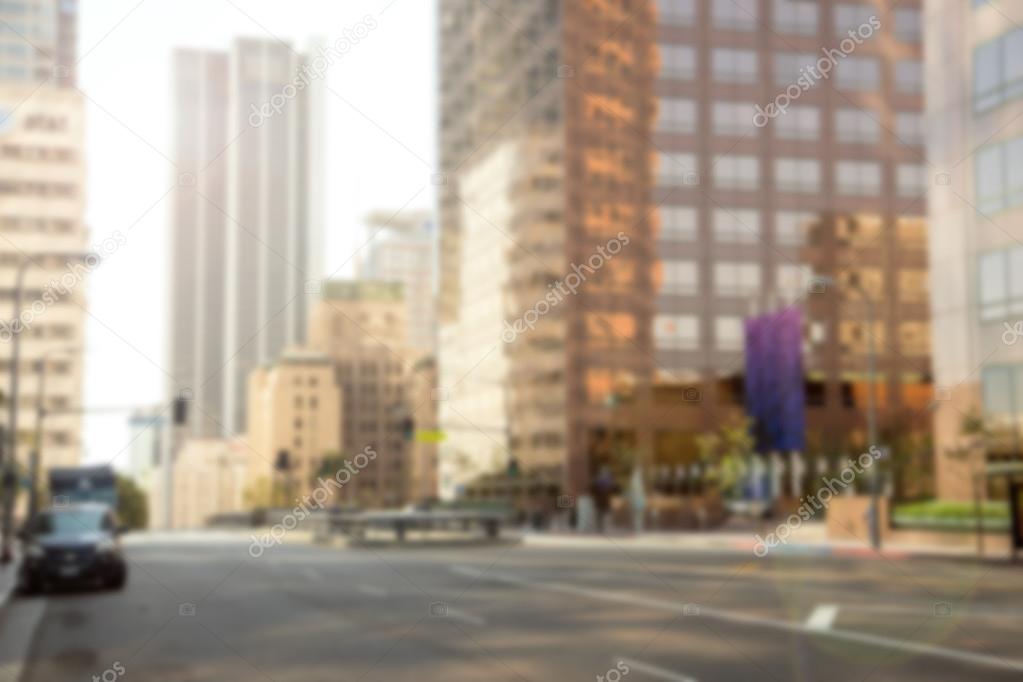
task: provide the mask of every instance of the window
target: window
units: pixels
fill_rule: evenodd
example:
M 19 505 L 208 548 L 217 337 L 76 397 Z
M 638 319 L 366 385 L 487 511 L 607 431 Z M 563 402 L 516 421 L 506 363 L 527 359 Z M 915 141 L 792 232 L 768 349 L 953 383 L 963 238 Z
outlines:
M 715 240 L 724 243 L 750 243 L 758 241 L 761 232 L 760 219 L 760 214 L 757 210 L 747 209 L 715 209 L 713 216 L 713 229 Z
M 654 335 L 657 348 L 669 350 L 696 350 L 700 344 L 700 333 L 699 318 L 694 315 L 657 315 L 654 321 Z
M 697 116 L 696 107 L 694 101 L 690 99 L 670 98 L 661 98 L 660 103 L 658 125 L 658 130 L 663 132 L 686 133 L 692 133 L 696 130 Z
M 755 29 L 757 21 L 757 0 L 712 0 L 712 13 L 713 25 L 717 28 L 721 28 L 746 31 Z
M 759 167 L 757 158 L 750 156 L 734 156 L 726 155 L 720 157 L 714 166 L 713 172 L 715 185 L 720 188 L 737 189 L 756 189 L 759 185 Z
M 928 187 L 928 178 L 926 170 L 924 166 L 917 164 L 898 164 L 896 171 L 896 180 L 897 192 L 900 197 L 917 198 L 922 198 L 926 192 Z
M 985 367 L 982 374 L 982 387 L 984 409 L 987 420 L 999 435 L 1005 435 L 1004 430 L 1016 431 L 1023 416 L 1023 365 L 1013 366 L 993 366 Z
M 697 293 L 699 288 L 699 272 L 697 264 L 691 261 L 662 261 L 662 267 L 663 279 L 660 293 L 671 295 L 691 295 Z
M 1018 247 L 988 253 L 981 256 L 978 263 L 979 277 L 980 319 L 986 321 L 995 320 L 1023 315 L 1023 247 Z
M 851 31 L 856 31 L 864 24 L 871 25 L 871 17 L 876 17 L 876 10 L 874 6 L 866 4 L 839 4 L 834 7 L 834 30 L 836 35 L 845 36 Z
M 973 54 L 973 86 L 974 106 L 977 111 L 983 111 L 996 107 L 1004 102 L 1023 95 L 1023 27 L 1012 31 L 996 39 L 975 47 Z
M 757 56 L 755 52 L 748 50 L 717 48 L 712 51 L 712 72 L 714 80 L 723 83 L 755 83 L 757 78 Z
M 925 322 L 916 321 L 914 322 L 903 322 L 899 324 L 899 350 L 903 355 L 912 356 L 925 356 L 930 354 L 930 334 L 929 325 Z
M 836 88 L 860 91 L 872 91 L 880 88 L 880 68 L 876 58 L 848 56 L 837 64 Z
M 1014 206 L 1023 204 L 1023 137 L 982 148 L 976 155 L 975 170 L 975 191 L 978 209 L 982 212 L 996 212 Z
M 775 230 L 776 240 L 778 244 L 790 246 L 800 246 L 805 243 L 807 233 L 816 219 L 815 214 L 807 212 L 777 212 L 775 219 Z
M 660 45 L 659 50 L 661 61 L 661 74 L 665 79 L 680 80 L 691 80 L 695 78 L 696 70 L 696 54 L 693 47 L 673 45 Z
M 856 109 L 839 109 L 836 113 L 836 136 L 840 142 L 852 144 L 875 144 L 879 141 L 881 128 L 876 116 L 872 112 Z
M 811 53 L 780 53 L 775 55 L 774 62 L 774 83 L 780 87 L 785 87 L 796 83 L 805 76 L 804 69 L 817 63 L 818 55 Z M 815 87 L 819 78 L 806 78 Z
M 777 266 L 776 275 L 776 287 L 779 291 L 791 296 L 800 294 L 804 292 L 808 291 L 813 278 L 813 272 L 812 267 L 808 265 L 792 264 L 782 264 Z
M 896 134 L 900 141 L 905 144 L 916 145 L 923 145 L 926 141 L 926 125 L 924 117 L 922 114 L 910 112 L 896 112 Z
M 791 106 L 786 113 L 775 119 L 775 136 L 780 139 L 803 140 L 815 140 L 819 138 L 820 130 L 820 112 L 817 107 L 807 106 Z
M 880 164 L 873 162 L 840 161 L 836 164 L 835 173 L 836 190 L 839 195 L 850 196 L 873 196 L 880 193 L 881 185 L 881 169 Z
M 922 65 L 920 61 L 916 60 L 901 60 L 896 63 L 895 76 L 895 82 L 896 88 L 899 92 L 908 93 L 920 93 L 923 89 L 923 80 Z
M 819 19 L 819 9 L 817 3 L 813 0 L 774 0 L 774 19 L 776 29 L 782 33 L 801 35 L 815 35 L 818 29 Z
M 921 269 L 904 269 L 899 272 L 899 291 L 901 300 L 912 303 L 925 303 L 928 299 L 928 271 Z
M 752 122 L 755 111 L 755 104 L 751 103 L 723 102 L 715 102 L 713 106 L 713 127 L 715 135 L 728 136 L 753 136 L 757 135 L 757 129 Z
M 697 209 L 685 207 L 662 207 L 660 211 L 661 219 L 661 238 L 670 241 L 692 241 L 696 239 L 697 233 Z
M 719 350 L 728 351 L 742 351 L 744 342 L 744 327 L 742 318 L 735 316 L 722 316 L 715 319 L 715 329 L 716 345 Z
M 680 186 L 688 184 L 693 185 L 698 184 L 696 174 L 697 170 L 696 157 L 692 154 L 680 153 L 666 154 L 662 153 L 657 156 L 658 161 L 657 180 L 659 186 Z
M 751 296 L 761 290 L 762 286 L 760 265 L 756 263 L 739 263 L 719 262 L 714 265 L 714 288 L 716 295 L 724 297 L 744 297 Z
M 820 191 L 821 183 L 820 165 L 818 161 L 810 159 L 783 159 L 775 160 L 775 177 L 777 188 L 783 191 L 798 193 L 816 193 Z
M 899 40 L 909 43 L 920 43 L 922 35 L 922 19 L 920 10 L 915 8 L 900 8 L 895 10 L 894 14 L 895 24 L 895 34 Z
M 658 10 L 658 20 L 662 23 L 674 26 L 687 26 L 693 24 L 695 17 L 695 0 L 658 0 L 657 4 Z

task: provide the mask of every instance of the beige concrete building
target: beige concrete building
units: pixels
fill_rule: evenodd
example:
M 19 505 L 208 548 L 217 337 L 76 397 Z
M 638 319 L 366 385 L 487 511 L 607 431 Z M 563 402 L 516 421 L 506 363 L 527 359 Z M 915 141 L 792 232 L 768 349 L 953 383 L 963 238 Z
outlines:
M 173 528 L 181 530 L 206 526 L 211 517 L 221 514 L 248 510 L 246 495 L 249 488 L 255 455 L 250 447 L 241 440 L 193 439 L 185 442 L 177 457 L 174 470 Z
M 1023 460 L 1023 261 L 1023 195 L 1015 189 L 1023 173 L 1023 102 L 1015 73 L 1023 61 L 1023 5 L 1007 0 L 978 1 L 930 0 L 926 4 L 926 44 L 941 47 L 929 51 L 926 70 L 928 150 L 934 173 L 930 205 L 932 278 L 931 282 L 936 400 L 937 487 L 940 498 L 972 499 L 972 474 L 991 464 Z M 962 433 L 967 416 L 982 416 L 990 432 L 985 447 L 971 448 L 977 437 Z M 1005 494 L 1001 483 L 993 482 L 988 494 L 995 498 Z
M 88 273 L 99 261 L 69 264 L 64 254 L 89 251 L 88 233 L 83 221 L 85 204 L 84 121 L 82 96 L 74 90 L 0 83 L 0 312 L 0 387 L 6 394 L 10 379 L 11 338 L 17 333 L 21 342 L 18 439 L 18 460 L 26 462 L 34 437 L 38 362 L 46 364 L 45 404 L 49 410 L 58 411 L 81 406 L 82 360 L 80 348 L 84 340 L 85 290 Z M 81 419 L 77 415 L 54 413 L 47 421 L 42 446 L 42 470 L 54 466 L 73 466 L 79 464 Z M 22 308 L 14 325 L 7 322 L 12 316 L 12 294 L 19 269 L 27 260 L 31 264 L 25 271 Z M 123 234 L 91 248 L 105 256 L 122 246 Z
M 248 441 L 255 454 L 252 463 L 252 481 L 273 480 L 278 488 L 287 491 L 293 496 L 300 496 L 309 491 L 325 457 L 341 453 L 342 446 L 341 428 L 342 398 L 333 363 L 325 354 L 298 348 L 289 348 L 274 365 L 255 370 L 250 374 L 248 401 Z M 280 468 L 286 462 L 288 469 Z
M 321 301 L 312 309 L 309 333 L 310 347 L 328 355 L 334 363 L 342 394 L 343 410 L 339 410 L 344 456 L 352 457 L 368 448 L 378 453 L 371 465 L 362 471 L 335 497 L 339 502 L 368 507 L 395 507 L 410 501 L 409 474 L 410 439 L 406 429 L 413 415 L 408 400 L 407 380 L 411 367 L 407 333 L 406 308 L 400 284 L 352 281 L 328 281 L 323 284 Z

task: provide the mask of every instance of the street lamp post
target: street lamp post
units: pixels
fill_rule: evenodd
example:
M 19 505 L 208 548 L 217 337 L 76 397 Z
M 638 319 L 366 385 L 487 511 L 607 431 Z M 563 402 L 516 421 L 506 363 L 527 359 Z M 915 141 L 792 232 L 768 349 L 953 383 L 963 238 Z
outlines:
M 879 434 L 877 408 L 877 353 L 874 332 L 876 317 L 875 304 L 866 289 L 858 282 L 848 284 L 849 288 L 856 292 L 865 305 L 865 319 L 867 327 L 868 345 L 867 372 L 868 376 L 867 419 L 868 441 L 872 447 L 878 447 Z M 881 545 L 880 501 L 880 479 L 877 467 L 873 466 L 870 471 L 871 505 L 870 534 L 871 546 L 878 551 Z M 841 283 L 832 276 L 816 277 L 818 282 L 840 287 Z
M 19 323 L 23 299 L 24 279 L 29 268 L 38 264 L 39 260 L 56 258 L 68 261 L 86 261 L 91 255 L 98 263 L 99 257 L 91 253 L 53 253 L 36 254 L 34 258 L 25 258 L 19 263 L 16 273 L 13 295 L 13 314 L 11 320 L 11 338 L 12 348 L 10 366 L 9 410 L 6 460 L 3 464 L 5 483 L 12 479 L 15 470 L 17 455 L 17 423 L 19 398 L 20 352 L 21 327 Z M 17 485 L 7 485 L 4 494 L 2 528 L 0 532 L 2 544 L 0 551 L 0 563 L 9 563 L 13 557 L 12 547 L 13 529 L 13 507 Z
M 73 353 L 81 349 L 77 347 L 66 347 L 48 350 L 37 362 L 37 392 L 35 437 L 33 450 L 30 456 L 30 477 L 29 506 L 28 517 L 32 519 L 38 511 L 38 498 L 39 476 L 42 442 L 44 434 L 44 422 L 47 412 L 45 405 L 45 394 L 47 362 L 53 355 L 63 353 Z

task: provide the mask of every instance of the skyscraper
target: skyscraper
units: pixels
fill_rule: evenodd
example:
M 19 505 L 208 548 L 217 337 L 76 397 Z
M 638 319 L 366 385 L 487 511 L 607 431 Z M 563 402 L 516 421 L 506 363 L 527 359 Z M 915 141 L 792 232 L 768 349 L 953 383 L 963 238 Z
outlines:
M 806 311 L 807 421 L 815 455 L 866 445 L 867 337 L 874 336 L 881 356 L 878 382 L 883 426 L 896 428 L 908 414 L 924 432 L 929 381 L 928 312 L 922 301 L 926 276 L 921 14 L 919 2 L 810 2 L 803 0 L 654 0 L 618 3 L 488 3 L 448 0 L 440 4 L 440 95 L 442 319 L 449 329 L 473 315 L 482 296 L 503 301 L 506 325 L 462 340 L 458 362 L 441 362 L 441 384 L 466 389 L 474 361 L 497 368 L 496 354 L 507 358 L 506 433 L 488 432 L 489 424 L 475 425 L 523 466 L 559 468 L 569 493 L 585 493 L 596 471 L 627 456 L 640 457 L 647 471 L 672 477 L 699 460 L 695 437 L 743 411 L 743 318 L 795 304 Z M 472 253 L 465 242 L 484 243 L 489 229 L 506 265 L 498 297 L 492 281 L 471 287 L 464 275 L 472 260 L 494 256 Z M 857 291 L 866 290 L 878 312 L 877 324 L 869 330 Z M 831 277 L 837 283 L 817 292 L 815 274 Z M 461 456 L 454 441 L 442 445 L 442 458 Z M 442 429 L 466 427 L 453 418 Z
M 60 86 L 73 86 L 76 80 L 78 0 L 20 0 L 16 2 L 0 2 L 0 81 L 37 84 L 46 82 Z
M 435 222 L 429 214 L 419 212 L 407 215 L 390 215 L 380 212 L 369 216 L 366 222 L 372 233 L 365 247 L 365 254 L 359 265 L 357 274 L 360 279 L 401 283 L 408 311 L 409 347 L 422 355 L 433 355 L 437 344 L 437 300 L 436 265 L 437 251 Z
M 280 42 L 246 39 L 237 41 L 228 53 L 188 50 L 177 51 L 174 64 L 175 150 L 179 173 L 174 197 L 171 242 L 171 367 L 176 393 L 187 389 L 195 403 L 189 430 L 193 438 L 229 435 L 245 430 L 247 374 L 258 365 L 275 359 L 286 346 L 304 340 L 307 314 L 307 283 L 321 276 L 322 241 L 322 156 L 314 149 L 322 143 L 321 78 L 309 71 L 306 58 Z

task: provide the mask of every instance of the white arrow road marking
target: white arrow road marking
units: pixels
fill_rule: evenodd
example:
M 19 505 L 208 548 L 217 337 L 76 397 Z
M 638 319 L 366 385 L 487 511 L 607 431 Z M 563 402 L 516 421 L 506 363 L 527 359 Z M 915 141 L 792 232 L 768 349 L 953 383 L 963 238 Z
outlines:
M 658 679 L 667 680 L 671 682 L 698 682 L 695 678 L 679 674 L 647 663 L 625 658 L 616 658 L 616 662 L 621 661 L 624 665 Z
M 822 631 L 826 631 L 831 629 L 838 615 L 839 608 L 834 605 L 821 605 L 816 608 L 805 623 L 805 627 L 812 630 Z
M 482 626 L 486 625 L 486 621 L 483 619 L 449 607 L 446 612 L 446 617 L 451 619 L 460 621 L 469 624 L 477 626 Z
M 814 630 L 802 623 L 778 620 L 700 606 L 699 615 L 687 614 L 685 605 L 624 592 L 593 590 L 565 583 L 532 581 L 500 573 L 488 573 L 486 579 L 527 588 L 574 595 L 591 599 L 681 614 L 687 617 L 704 618 L 750 627 L 761 627 L 800 634 L 807 634 L 870 646 L 878 647 L 987 667 L 1019 672 L 1023 672 L 1023 661 L 953 649 L 919 642 L 912 642 L 876 635 L 838 629 Z
M 360 585 L 357 590 L 366 595 L 376 597 L 384 597 L 388 595 L 387 591 L 375 586 L 367 585 Z

